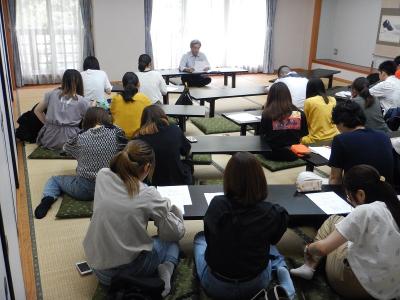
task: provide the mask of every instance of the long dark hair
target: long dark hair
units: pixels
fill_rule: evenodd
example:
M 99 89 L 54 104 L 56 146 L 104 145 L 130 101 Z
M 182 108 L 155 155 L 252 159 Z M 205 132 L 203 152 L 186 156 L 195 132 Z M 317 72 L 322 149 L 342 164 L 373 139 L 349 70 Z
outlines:
M 370 94 L 369 89 L 369 81 L 364 77 L 358 77 L 353 81 L 352 85 L 352 89 L 357 92 L 357 94 L 365 100 L 364 107 L 367 108 L 371 107 L 374 103 L 374 97 Z
M 329 99 L 326 93 L 326 90 L 324 84 L 322 80 L 318 78 L 313 78 L 308 81 L 306 89 L 306 98 L 314 97 L 315 96 L 319 96 L 323 97 L 325 103 L 328 104 L 329 104 Z
M 147 54 L 143 54 L 139 56 L 138 63 L 138 68 L 141 72 L 145 71 L 146 67 L 148 67 L 152 60 L 150 56 Z
M 79 71 L 78 71 L 74 69 L 67 69 L 64 73 L 62 79 L 60 98 L 62 97 L 77 99 L 76 95 L 84 96 L 83 95 L 84 93 L 82 77 Z
M 138 93 L 138 90 L 139 80 L 136 74 L 132 72 L 126 72 L 123 77 L 122 80 L 124 91 L 120 93 L 125 101 L 128 102 L 133 102 L 133 99 L 134 95 Z
M 170 125 L 169 124 L 168 118 L 164 111 L 160 106 L 156 105 L 150 105 L 145 108 L 142 113 L 141 120 L 141 126 L 138 132 L 138 135 L 149 135 L 157 133 L 161 127 L 166 126 Z
M 86 112 L 82 122 L 82 128 L 83 130 L 87 130 L 96 126 L 97 125 L 111 125 L 112 123 L 110 114 L 107 111 L 100 107 L 90 107 Z
M 269 118 L 274 121 L 277 120 L 281 120 L 291 114 L 294 107 L 291 96 L 290 92 L 286 84 L 282 82 L 277 82 L 272 85 L 269 89 L 267 99 L 263 113 L 263 116 Z
M 252 206 L 266 199 L 268 193 L 267 188 L 267 183 L 264 172 L 259 162 L 252 153 L 244 152 L 239 152 L 232 156 L 227 165 L 224 172 L 224 193 L 227 198 L 244 206 Z
M 89 56 L 85 58 L 83 65 L 83 70 L 85 71 L 89 69 L 94 70 L 100 70 L 100 67 L 98 59 L 94 56 Z
M 391 213 L 399 228 L 400 226 L 400 202 L 393 187 L 384 180 L 376 169 L 368 165 L 358 165 L 353 167 L 345 173 L 343 183 L 346 190 L 349 193 L 354 197 L 358 190 L 363 190 L 365 193 L 365 204 L 371 203 L 376 201 L 380 201 L 384 202 Z
M 128 193 L 131 197 L 136 195 L 139 193 L 140 181 L 139 177 L 144 168 L 147 163 L 150 163 L 151 167 L 149 174 L 150 179 L 153 173 L 155 165 L 155 155 L 153 149 L 145 142 L 141 140 L 134 140 L 129 142 L 123 150 L 114 156 L 110 163 L 110 169 L 119 176 L 124 183 L 126 187 Z

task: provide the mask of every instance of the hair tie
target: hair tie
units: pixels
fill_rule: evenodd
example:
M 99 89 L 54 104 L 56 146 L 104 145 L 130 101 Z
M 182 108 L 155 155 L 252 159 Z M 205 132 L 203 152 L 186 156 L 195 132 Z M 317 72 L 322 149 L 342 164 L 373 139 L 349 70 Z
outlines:
M 382 182 L 385 182 L 385 177 L 384 176 L 380 176 L 379 180 Z

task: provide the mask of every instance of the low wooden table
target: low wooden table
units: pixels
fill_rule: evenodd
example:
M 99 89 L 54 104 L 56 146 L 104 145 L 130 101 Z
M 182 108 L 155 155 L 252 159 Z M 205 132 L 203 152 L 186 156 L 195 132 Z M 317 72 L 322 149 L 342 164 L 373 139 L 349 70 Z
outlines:
M 183 92 L 184 86 L 167 86 L 167 94 L 163 96 L 163 104 L 169 104 L 169 94 L 180 94 Z M 112 90 L 112 92 L 121 92 L 124 90 L 122 84 L 114 84 Z
M 245 136 L 247 132 L 247 126 L 253 126 L 255 130 L 255 135 L 259 135 L 260 126 L 261 122 L 262 110 L 252 110 L 250 111 L 235 112 L 229 113 L 223 113 L 222 116 L 236 124 L 240 126 L 240 134 L 241 136 Z M 239 120 L 234 117 L 236 115 L 241 113 L 247 113 L 257 118 L 250 120 Z
M 309 79 L 314 78 L 328 78 L 328 88 L 332 88 L 333 82 L 333 76 L 336 74 L 340 73 L 342 71 L 337 70 L 333 70 L 327 69 L 318 68 L 316 69 L 311 70 L 307 70 L 296 72 L 300 75 Z M 271 82 L 275 82 L 276 78 L 269 81 Z
M 185 132 L 186 130 L 186 121 L 187 117 L 205 117 L 205 108 L 204 106 L 192 105 L 160 105 L 163 109 L 167 116 L 175 117 L 178 118 L 178 124 L 181 129 Z
M 294 185 L 268 185 L 268 194 L 267 201 L 278 204 L 285 208 L 289 212 L 291 226 L 312 225 L 319 225 L 329 216 L 323 211 L 303 193 L 298 193 Z M 185 205 L 184 219 L 189 220 L 202 220 L 207 210 L 208 206 L 204 193 L 212 193 L 223 192 L 223 185 L 199 185 L 197 186 L 188 186 L 193 205 Z M 323 186 L 322 191 L 335 191 L 341 198 L 346 199 L 344 192 L 341 186 L 328 186 Z
M 226 67 L 228 68 L 218 68 L 212 69 L 208 71 L 198 72 L 189 73 L 187 72 L 182 72 L 178 70 L 180 69 L 163 69 L 157 70 L 164 78 L 167 84 L 169 84 L 169 82 L 170 78 L 174 77 L 178 77 L 184 75 L 195 74 L 199 74 L 199 75 L 203 74 L 216 75 L 224 75 L 224 85 L 227 86 L 228 84 L 228 77 L 232 77 L 232 88 L 236 88 L 236 75 L 239 74 L 248 73 L 248 71 L 244 69 L 240 68 L 232 68 Z
M 270 146 L 259 136 L 196 136 L 197 142 L 192 144 L 191 153 L 194 154 L 233 154 L 239 152 L 246 151 L 252 153 L 261 153 L 271 151 Z
M 257 86 L 259 87 L 237 88 L 210 88 L 212 87 L 190 90 L 191 96 L 196 100 L 200 101 L 200 105 L 204 105 L 205 102 L 210 102 L 209 117 L 214 117 L 215 113 L 215 101 L 219 99 L 225 98 L 229 98 L 244 97 L 253 96 L 266 95 L 265 86 Z

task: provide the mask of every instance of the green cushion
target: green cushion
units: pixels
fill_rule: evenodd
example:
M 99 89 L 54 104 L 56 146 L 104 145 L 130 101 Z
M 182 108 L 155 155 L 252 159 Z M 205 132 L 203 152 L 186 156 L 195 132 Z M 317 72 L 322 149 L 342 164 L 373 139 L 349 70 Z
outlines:
M 263 166 L 272 172 L 293 168 L 294 168 L 307 165 L 306 164 L 305 160 L 298 159 L 294 161 L 290 162 L 284 161 L 276 161 L 268 160 L 262 155 L 256 155 L 257 158 L 261 164 Z
M 239 132 L 241 127 L 237 125 L 223 117 L 219 116 L 216 116 L 212 118 L 204 118 L 196 117 L 190 118 L 191 122 L 203 132 L 203 133 L 208 134 L 213 134 L 233 132 Z
M 66 194 L 64 194 L 63 197 L 61 205 L 57 213 L 56 218 L 64 219 L 79 218 L 84 218 L 91 217 L 93 212 L 93 201 L 83 201 L 77 200 Z
M 43 147 L 39 146 L 27 157 L 30 159 L 74 159 L 74 158 L 64 153 L 61 153 L 61 151 L 47 149 Z
M 212 163 L 212 158 L 211 154 L 194 154 L 193 157 L 193 163 L 197 165 L 208 165 Z
M 211 300 L 205 293 L 199 282 L 194 276 L 195 265 L 192 258 L 185 258 L 180 260 L 172 280 L 172 287 L 170 295 L 165 298 L 167 300 L 190 299 L 207 300 Z M 320 268 L 316 272 L 312 280 L 305 280 L 293 277 L 293 281 L 297 295 L 294 299 L 332 300 L 338 300 L 342 299 L 329 287 L 324 274 L 324 268 Z M 92 299 L 95 300 L 105 300 L 107 297 L 107 288 L 99 284 Z M 304 261 L 303 257 L 298 257 L 294 256 L 285 258 L 289 268 L 297 267 L 301 265 Z M 270 284 L 270 286 L 277 284 L 275 279 Z
M 169 117 L 168 115 L 168 120 L 170 125 L 171 124 L 177 125 L 178 123 L 177 119 L 173 117 Z

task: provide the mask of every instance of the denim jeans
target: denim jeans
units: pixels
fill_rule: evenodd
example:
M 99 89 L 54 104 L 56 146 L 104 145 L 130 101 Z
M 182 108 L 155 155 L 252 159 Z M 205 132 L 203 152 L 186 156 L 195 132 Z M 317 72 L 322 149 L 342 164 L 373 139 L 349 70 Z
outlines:
M 206 240 L 203 232 L 196 234 L 194 241 L 194 256 L 197 274 L 202 286 L 211 297 L 219 299 L 228 299 L 232 300 L 237 299 L 250 299 L 259 291 L 264 288 L 267 288 L 271 279 L 271 275 L 272 271 L 279 267 L 286 267 L 284 257 L 280 254 L 275 246 L 270 245 L 270 260 L 268 265 L 265 270 L 260 273 L 256 278 L 243 282 L 229 282 L 218 279 L 213 275 L 205 260 L 205 253 L 207 246 Z
M 59 197 L 62 193 L 66 193 L 74 198 L 79 200 L 90 201 L 94 199 L 95 181 L 91 180 L 78 176 L 52 176 L 47 182 L 44 188 L 43 197 L 47 197 L 47 196 L 55 198 Z
M 129 274 L 135 276 L 144 276 L 144 277 L 153 275 L 157 270 L 157 266 L 167 261 L 172 263 L 176 266 L 179 261 L 179 247 L 177 242 L 169 242 L 161 240 L 157 237 L 153 237 L 153 248 L 151 252 L 144 251 L 138 256 L 130 263 L 109 269 L 101 270 L 93 270 L 99 281 L 104 285 L 110 285 L 112 278 L 117 275 L 117 272 L 124 271 L 129 268 Z

